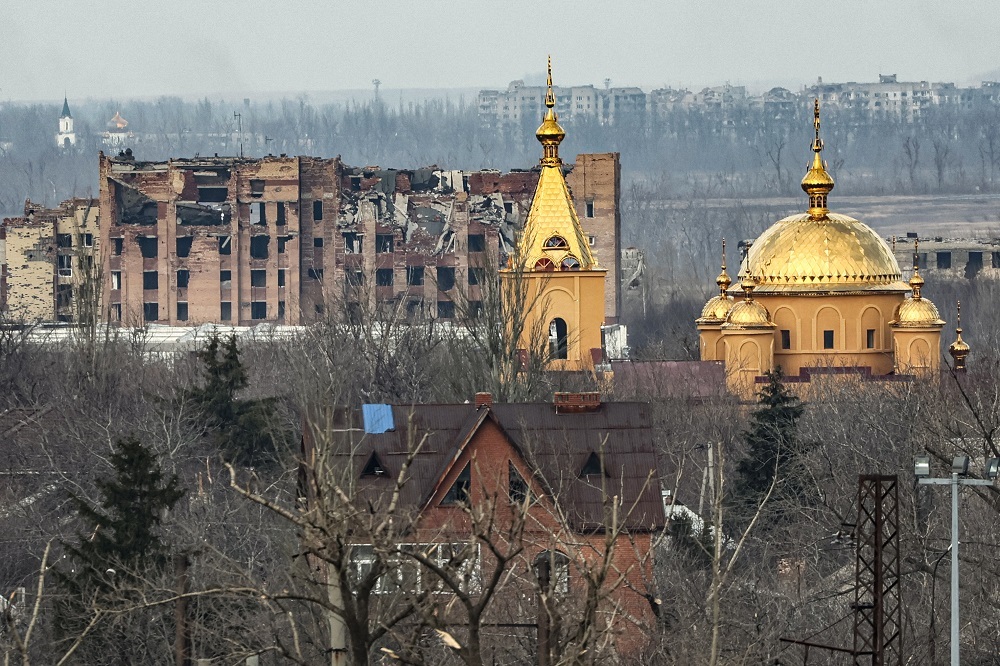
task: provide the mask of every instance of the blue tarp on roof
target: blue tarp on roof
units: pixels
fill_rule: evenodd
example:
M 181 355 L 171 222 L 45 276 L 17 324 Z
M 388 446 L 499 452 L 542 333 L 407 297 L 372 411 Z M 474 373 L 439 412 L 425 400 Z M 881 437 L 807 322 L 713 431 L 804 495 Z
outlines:
M 394 422 L 391 405 L 385 404 L 363 404 L 362 410 L 364 425 L 364 432 L 372 434 L 381 434 L 394 429 Z

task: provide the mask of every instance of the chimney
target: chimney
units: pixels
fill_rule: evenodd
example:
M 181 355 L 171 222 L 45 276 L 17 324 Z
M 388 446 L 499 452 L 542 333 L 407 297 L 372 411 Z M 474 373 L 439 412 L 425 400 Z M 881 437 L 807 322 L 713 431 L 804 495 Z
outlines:
M 600 407 L 601 403 L 601 397 L 599 392 L 555 392 L 553 402 L 557 414 L 591 412 L 597 411 Z
M 493 401 L 491 393 L 487 392 L 477 392 L 475 395 L 475 401 L 474 399 L 475 407 L 478 409 L 484 406 L 488 407 L 492 407 Z

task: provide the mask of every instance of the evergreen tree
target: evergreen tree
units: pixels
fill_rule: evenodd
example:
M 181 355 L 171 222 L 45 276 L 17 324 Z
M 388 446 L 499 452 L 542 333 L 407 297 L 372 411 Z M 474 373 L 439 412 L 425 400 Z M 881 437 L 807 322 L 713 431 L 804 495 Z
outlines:
M 97 506 L 73 494 L 71 499 L 85 528 L 74 543 L 64 543 L 68 562 L 55 569 L 56 583 L 62 593 L 56 605 L 57 632 L 63 640 L 72 642 L 88 624 L 96 611 L 110 609 L 133 602 L 146 582 L 163 570 L 167 562 L 168 547 L 161 541 L 159 529 L 163 516 L 184 495 L 175 474 L 166 479 L 154 453 L 133 436 L 118 440 L 110 460 L 114 473 L 113 477 L 95 481 L 101 500 Z M 120 623 L 111 628 L 105 623 L 89 633 L 88 643 L 98 652 L 108 648 L 108 644 L 123 640 Z
M 223 341 L 214 334 L 197 355 L 202 364 L 203 385 L 190 391 L 188 397 L 203 412 L 206 423 L 206 434 L 211 436 L 227 461 L 243 465 L 259 466 L 274 462 L 278 457 L 278 446 L 285 438 L 284 433 L 275 431 L 273 425 L 275 408 L 273 399 L 251 400 L 238 398 L 238 393 L 248 386 L 248 375 L 240 359 L 240 354 L 235 336 L 230 336 Z
M 785 497 L 800 496 L 802 488 L 795 475 L 790 473 L 791 463 L 801 449 L 797 436 L 797 422 L 804 412 L 804 404 L 783 385 L 781 370 L 767 373 L 767 383 L 759 393 L 757 409 L 752 413 L 750 428 L 742 433 L 747 446 L 747 456 L 739 462 L 737 469 L 736 497 L 741 501 L 758 505 L 767 493 L 777 474 L 778 482 L 777 493 Z

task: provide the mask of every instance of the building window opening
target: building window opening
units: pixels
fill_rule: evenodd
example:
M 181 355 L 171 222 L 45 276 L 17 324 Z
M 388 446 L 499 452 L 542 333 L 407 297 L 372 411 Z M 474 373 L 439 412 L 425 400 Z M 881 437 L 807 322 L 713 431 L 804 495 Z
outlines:
M 471 234 L 468 238 L 468 252 L 483 252 L 486 248 L 485 234 Z
M 231 255 L 231 236 L 219 236 L 218 239 L 219 255 Z
M 113 256 L 121 256 L 123 251 L 123 241 L 124 239 L 120 237 L 111 238 L 113 246 Z M 996 255 L 1000 255 L 1000 253 L 993 253 Z
M 529 494 L 528 484 L 515 467 L 512 462 L 508 462 L 508 472 L 509 482 L 508 487 L 510 500 L 515 503 L 521 504 L 528 498 Z
M 314 247 L 317 248 L 323 248 L 324 246 L 324 240 L 322 236 L 317 236 L 313 238 L 314 243 Z
M 283 320 L 285 318 L 286 306 L 286 301 L 282 300 L 278 300 L 278 311 L 277 316 L 279 320 Z
M 324 276 L 324 272 L 322 268 L 308 268 L 308 277 L 312 279 L 317 281 L 321 281 Z
M 258 320 L 266 319 L 267 313 L 267 305 L 265 301 L 251 301 L 251 319 Z
M 176 253 L 179 258 L 184 258 L 189 257 L 193 242 L 193 236 L 178 236 L 176 239 Z
M 784 329 L 780 331 L 781 339 L 781 349 L 791 349 L 790 330 Z
M 470 498 L 471 478 L 470 462 L 466 465 L 444 497 L 441 502 L 442 505 L 453 505 L 461 503 L 468 503 Z
M 220 270 L 220 285 L 223 290 L 231 289 L 231 284 L 232 274 L 231 270 Z
M 358 254 L 362 252 L 362 235 L 352 232 L 346 232 L 343 234 L 345 243 L 345 254 Z
M 548 238 L 544 243 L 544 249 L 548 250 L 555 249 L 564 249 L 568 248 L 567 241 L 562 237 L 557 235 Z
M 262 269 L 255 269 L 250 271 L 251 277 L 251 287 L 266 287 L 266 270 Z
M 586 218 L 593 218 L 595 215 L 594 201 L 589 199 L 586 203 Z
M 407 272 L 407 284 L 410 286 L 420 286 L 424 285 L 424 266 L 408 266 L 406 270 Z
M 121 321 L 122 317 L 122 307 L 120 302 L 111 304 L 111 316 L 113 320 L 117 321 Z
M 85 233 L 83 236 L 83 243 L 84 247 L 93 247 L 94 243 L 94 238 L 93 234 L 89 233 Z
M 548 257 L 543 257 L 537 261 L 534 267 L 534 271 L 555 271 L 555 264 Z
M 276 226 L 286 226 L 287 222 L 286 215 L 286 208 L 284 202 L 278 202 L 276 205 Z
M 393 269 L 376 269 L 376 286 L 381 287 L 389 287 L 393 286 L 394 280 L 393 273 Z
M 250 257 L 256 259 L 265 259 L 269 257 L 268 248 L 270 237 L 266 235 L 257 235 L 251 236 L 250 243 Z
M 143 271 L 143 290 L 153 290 L 158 289 L 158 271 Z
M 111 271 L 111 290 L 119 290 L 121 287 L 121 270 L 117 271 Z
M 971 280 L 975 278 L 984 267 L 983 256 L 983 252 L 974 252 L 970 251 L 968 255 L 968 260 L 965 271 L 965 278 Z
M 57 247 L 64 249 L 72 248 L 72 234 L 57 234 Z
M 937 252 L 936 255 L 937 269 L 950 269 L 952 264 L 951 257 L 951 252 Z
M 198 187 L 198 202 L 217 203 L 226 202 L 228 195 L 228 189 L 225 187 Z
M 449 291 L 453 289 L 455 285 L 455 267 L 437 267 L 437 286 L 440 291 Z
M 185 269 L 179 269 L 176 274 L 177 286 L 179 288 L 187 288 L 189 284 L 189 270 Z
M 278 269 L 277 276 L 277 287 L 286 287 L 286 281 L 287 269 L 282 268 Z
M 453 319 L 455 315 L 455 303 L 452 301 L 438 301 L 437 308 L 437 316 L 441 319 Z
M 159 317 L 158 310 L 158 302 L 145 302 L 143 305 L 143 317 L 144 321 L 158 321 Z
M 266 213 L 265 204 L 262 202 L 250 203 L 250 225 L 262 225 L 266 224 Z
M 72 255 L 57 255 L 57 261 L 58 275 L 61 277 L 72 277 Z
M 136 239 L 140 248 L 141 256 L 144 258 L 157 258 L 158 254 L 158 238 L 155 236 L 139 236 Z
M 547 595 L 553 593 L 561 595 L 569 594 L 569 558 L 561 552 L 551 550 L 540 553 L 535 559 L 533 565 L 540 589 Z
M 834 349 L 834 330 L 824 330 L 823 335 L 823 341 L 824 349 Z
M 220 304 L 220 320 L 225 321 L 232 321 L 232 303 L 227 301 L 221 301 Z
M 866 329 L 866 349 L 874 349 L 876 345 L 875 342 L 875 329 Z
M 188 302 L 177 302 L 177 321 L 188 321 Z
M 480 267 L 470 267 L 468 273 L 468 282 L 470 286 L 473 286 L 481 284 L 484 278 L 484 268 Z
M 322 200 L 315 200 L 313 203 L 313 221 L 322 221 L 323 217 L 323 204 Z
M 349 286 L 360 287 L 364 282 L 364 273 L 360 270 L 347 270 L 345 273 L 346 282 Z
M 73 286 L 69 284 L 60 284 L 57 288 L 57 308 L 65 308 L 71 306 L 73 291 Z
M 581 478 L 591 476 L 597 476 L 606 475 L 606 470 L 600 457 L 596 452 L 591 452 L 584 464 L 579 475 Z
M 251 195 L 254 197 L 259 197 L 263 196 L 264 192 L 265 181 L 260 179 L 250 179 Z
M 392 253 L 394 250 L 394 236 L 391 234 L 376 234 L 376 253 Z
M 387 476 L 387 472 L 386 468 L 378 456 L 376 452 L 373 451 L 361 472 L 361 477 L 382 477 Z
M 568 358 L 568 331 L 566 322 L 561 318 L 555 318 L 550 322 L 549 331 L 549 353 L 551 359 L 563 360 Z
M 286 243 L 292 238 L 288 236 L 279 236 L 276 238 L 277 244 L 277 248 L 278 254 L 282 254 L 286 253 Z
M 579 260 L 573 256 L 569 255 L 562 260 L 561 265 L 561 270 L 574 270 L 572 271 L 580 270 L 581 266 Z
M 504 210 L 506 215 L 513 215 L 513 202 L 504 202 Z

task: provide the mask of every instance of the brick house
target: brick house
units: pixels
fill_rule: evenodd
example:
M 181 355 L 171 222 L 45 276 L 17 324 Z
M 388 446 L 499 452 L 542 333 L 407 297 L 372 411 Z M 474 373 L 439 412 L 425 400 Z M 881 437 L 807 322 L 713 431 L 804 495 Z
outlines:
M 557 394 L 553 403 L 493 404 L 489 394 L 478 394 L 473 404 L 367 405 L 359 412 L 340 411 L 336 423 L 323 434 L 304 427 L 304 460 L 325 459 L 323 469 L 336 470 L 355 503 L 376 513 L 384 510 L 398 487 L 397 515 L 407 515 L 410 522 L 392 545 L 399 552 L 398 561 L 377 581 L 377 594 L 443 587 L 431 565 L 445 566 L 463 547 L 473 554 L 457 564 L 470 596 L 492 593 L 494 607 L 489 613 L 489 626 L 504 636 L 520 635 L 521 644 L 543 664 L 565 647 L 569 626 L 580 619 L 585 599 L 599 599 L 591 615 L 597 633 L 609 639 L 609 649 L 624 657 L 639 655 L 656 620 L 652 600 L 653 545 L 665 522 L 649 407 L 642 403 L 601 403 L 599 394 Z M 350 555 L 351 565 L 364 571 L 372 548 L 359 536 Z M 500 583 L 495 584 L 496 551 L 518 553 L 507 564 Z M 446 617 L 442 624 L 461 633 L 468 620 L 458 615 Z M 607 574 L 597 585 L 590 581 L 605 563 Z M 318 465 L 303 468 L 305 476 L 313 474 Z M 320 440 L 335 450 L 324 452 Z

